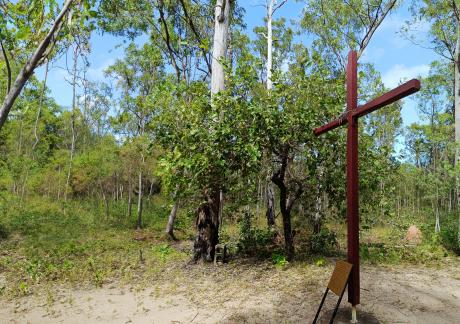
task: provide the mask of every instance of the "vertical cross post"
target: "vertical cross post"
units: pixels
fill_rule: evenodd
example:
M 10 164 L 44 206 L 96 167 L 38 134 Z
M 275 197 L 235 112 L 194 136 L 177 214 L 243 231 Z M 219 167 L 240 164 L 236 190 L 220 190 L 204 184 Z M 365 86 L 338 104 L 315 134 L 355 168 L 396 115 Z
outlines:
M 358 119 L 376 110 L 393 103 L 420 90 L 420 81 L 415 78 L 376 98 L 365 104 L 358 107 L 357 102 L 357 52 L 351 51 L 348 56 L 348 62 L 346 72 L 346 93 L 347 105 L 345 118 L 341 117 L 315 129 L 314 134 L 318 136 L 340 126 L 347 124 L 347 147 L 346 160 L 347 186 L 347 252 L 348 262 L 353 265 L 348 283 L 348 300 L 352 305 L 353 320 L 357 312 L 355 306 L 360 303 L 359 235 L 359 183 L 358 160 Z
M 347 148 L 346 153 L 347 167 L 347 228 L 348 260 L 353 266 L 349 280 L 348 291 L 348 301 L 354 306 L 360 303 L 359 256 L 359 194 L 358 149 L 358 118 L 353 116 L 353 112 L 357 109 L 357 55 L 355 51 L 351 51 L 348 56 L 348 61 L 346 74 L 347 100 L 347 120 L 348 124 L 347 133 Z

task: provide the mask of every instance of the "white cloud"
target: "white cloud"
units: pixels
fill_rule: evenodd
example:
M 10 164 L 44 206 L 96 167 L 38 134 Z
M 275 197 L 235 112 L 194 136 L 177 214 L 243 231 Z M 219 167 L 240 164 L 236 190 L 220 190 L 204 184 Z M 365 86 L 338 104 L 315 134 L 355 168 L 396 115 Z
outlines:
M 101 81 L 105 80 L 104 72 L 109 66 L 114 64 L 115 63 L 115 59 L 113 58 L 109 58 L 100 65 L 97 67 L 91 67 L 89 68 L 87 73 L 88 77 L 91 81 Z
M 383 74 L 382 79 L 386 87 L 393 88 L 399 85 L 400 83 L 416 77 L 422 76 L 422 77 L 426 76 L 429 72 L 430 67 L 426 64 L 423 64 L 410 67 L 400 64 L 396 64 L 385 73 Z
M 62 68 L 51 68 L 49 73 L 49 77 L 53 80 L 59 82 L 67 82 L 69 76 L 66 70 Z
M 373 47 L 369 47 L 364 50 L 363 54 L 360 58 L 360 60 L 367 62 L 375 62 L 384 57 L 385 52 L 384 48 L 380 47 L 375 48 Z
M 395 15 L 391 15 L 387 17 L 386 17 L 381 24 L 378 29 L 378 30 L 392 33 L 398 32 L 403 26 L 406 22 L 406 18 L 405 20 L 402 16 Z

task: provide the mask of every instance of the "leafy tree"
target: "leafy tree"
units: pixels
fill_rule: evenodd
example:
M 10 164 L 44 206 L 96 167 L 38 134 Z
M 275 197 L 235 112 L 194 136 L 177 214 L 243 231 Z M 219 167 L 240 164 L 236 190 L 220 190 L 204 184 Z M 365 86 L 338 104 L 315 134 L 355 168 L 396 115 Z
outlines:
M 56 1 L 37 1 L 25 0 L 13 3 L 8 1 L 6 5 L 0 7 L 0 42 L 4 64 L 1 69 L 6 68 L 7 81 L 6 86 L 6 95 L 0 108 L 0 129 L 2 128 L 16 99 L 36 68 L 49 59 L 55 49 L 55 44 L 68 34 L 63 28 L 67 16 L 69 22 L 73 22 L 69 12 L 74 5 L 78 6 L 80 10 L 74 12 L 76 22 L 83 25 L 85 20 L 94 15 L 90 8 L 93 0 L 78 1 L 66 0 L 60 10 Z M 11 63 L 9 57 L 19 57 L 22 61 Z M 15 81 L 12 83 L 13 73 L 17 69 Z M 18 55 L 8 55 L 9 52 L 22 53 Z M 24 58 L 23 53 L 27 53 L 28 59 Z
M 138 230 L 142 227 L 143 189 L 144 184 L 143 180 L 146 167 L 146 158 L 149 153 L 149 140 L 147 130 L 155 113 L 156 106 L 162 99 L 162 93 L 164 89 L 161 84 L 164 78 L 163 64 L 159 48 L 152 44 L 146 44 L 139 48 L 132 44 L 126 50 L 126 56 L 124 60 L 118 60 L 106 70 L 107 75 L 114 77 L 117 81 L 117 86 L 121 91 L 119 114 L 116 123 L 116 127 L 117 131 L 135 144 L 139 156 L 138 171 L 138 195 L 137 226 Z M 133 190 L 131 182 L 128 189 Z M 131 193 L 128 194 L 130 200 Z

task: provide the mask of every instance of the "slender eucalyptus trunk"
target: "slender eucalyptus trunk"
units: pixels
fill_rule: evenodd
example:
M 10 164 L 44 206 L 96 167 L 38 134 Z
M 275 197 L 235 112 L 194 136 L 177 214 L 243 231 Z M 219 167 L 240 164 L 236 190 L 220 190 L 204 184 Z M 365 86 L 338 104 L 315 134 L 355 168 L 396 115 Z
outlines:
M 137 217 L 137 223 L 136 227 L 138 230 L 141 229 L 142 225 L 142 212 L 143 202 L 143 198 L 142 175 L 142 171 L 139 171 L 138 178 L 138 184 L 139 188 L 138 195 Z
M 60 200 L 61 192 L 61 165 L 59 165 L 58 170 L 58 189 L 57 198 L 58 202 Z
M 71 144 L 69 161 L 67 177 L 64 195 L 64 201 L 67 201 L 68 189 L 69 189 L 72 169 L 75 147 L 76 136 L 75 123 L 76 99 L 76 81 L 77 73 L 79 46 L 77 43 L 74 50 L 72 77 L 72 102 L 71 125 Z
M 273 63 L 272 54 L 273 41 L 272 22 L 273 11 L 274 1 L 276 0 L 270 0 L 267 9 L 267 59 L 266 66 L 267 72 L 266 70 L 267 76 L 267 89 L 270 90 L 273 88 L 272 73 L 272 67 Z
M 104 203 L 104 209 L 106 221 L 109 219 L 109 203 L 108 198 L 105 192 L 102 192 L 103 199 Z
M 211 88 L 211 96 L 225 89 L 224 67 L 221 63 L 221 60 L 226 60 L 227 45 L 229 25 L 230 0 L 217 0 L 215 7 L 215 24 L 213 44 L 212 63 Z
M 174 225 L 177 214 L 177 211 L 179 207 L 179 203 L 178 199 L 176 199 L 169 216 L 168 221 L 166 228 L 166 232 L 171 240 L 176 240 L 176 238 L 174 234 Z
M 35 121 L 34 130 L 34 134 L 35 140 L 33 144 L 32 149 L 34 151 L 36 147 L 39 142 L 38 129 L 39 119 L 40 117 L 43 104 L 44 96 L 45 96 L 47 80 L 49 68 L 49 61 L 50 60 L 46 59 L 45 72 L 44 81 L 40 98 L 38 109 Z
M 132 187 L 132 183 L 131 176 L 129 176 L 128 182 L 128 208 L 127 212 L 128 214 L 128 219 L 130 220 L 132 216 L 132 191 L 133 191 Z
M 266 37 L 267 41 L 267 56 L 266 69 L 267 79 L 266 83 L 267 91 L 270 92 L 273 87 L 272 75 L 273 63 L 273 41 L 272 20 L 274 9 L 274 4 L 275 0 L 269 0 L 267 8 L 267 33 Z M 273 227 L 275 224 L 275 191 L 271 182 L 268 182 L 267 187 L 267 208 L 266 213 L 267 223 L 268 227 Z
M 455 52 L 454 68 L 455 68 L 454 78 L 455 86 L 454 84 L 455 93 L 454 97 L 455 107 L 454 111 L 455 117 L 455 140 L 456 144 L 455 163 L 457 167 L 460 163 L 460 21 L 457 21 L 457 36 Z M 460 205 L 460 176 L 457 174 L 456 181 L 457 209 Z M 458 245 L 460 248 L 460 213 L 458 212 L 459 217 L 458 222 Z

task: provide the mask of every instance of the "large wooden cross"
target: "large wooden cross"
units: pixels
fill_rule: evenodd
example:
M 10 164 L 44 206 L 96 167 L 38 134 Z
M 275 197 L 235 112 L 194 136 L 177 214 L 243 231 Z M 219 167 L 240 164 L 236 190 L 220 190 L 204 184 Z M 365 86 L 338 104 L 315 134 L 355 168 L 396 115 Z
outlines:
M 358 160 L 358 118 L 366 115 L 376 110 L 414 93 L 420 89 L 420 81 L 415 78 L 403 84 L 375 99 L 361 106 L 357 106 L 357 55 L 355 51 L 351 51 L 348 56 L 348 62 L 346 72 L 347 109 L 345 113 L 339 118 L 329 123 L 314 130 L 315 135 L 318 136 L 326 132 L 348 123 L 347 130 L 346 172 L 347 184 L 347 252 L 348 262 L 353 265 L 348 285 L 348 301 L 354 306 L 360 303 L 359 253 L 359 183 Z

